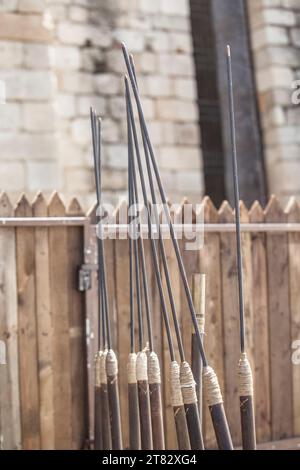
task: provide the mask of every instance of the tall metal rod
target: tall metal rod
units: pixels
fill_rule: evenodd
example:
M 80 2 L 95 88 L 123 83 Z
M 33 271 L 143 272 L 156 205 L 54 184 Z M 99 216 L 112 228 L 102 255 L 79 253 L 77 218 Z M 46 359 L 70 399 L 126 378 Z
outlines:
M 131 450 L 141 450 L 141 444 L 140 421 L 138 386 L 137 382 L 136 369 L 137 356 L 135 352 L 135 333 L 134 328 L 135 324 L 134 299 L 134 277 L 133 254 L 133 239 L 130 232 L 129 235 L 129 268 L 130 290 L 130 344 L 131 352 L 128 359 L 127 369 L 128 385 L 129 425 L 129 442 Z M 128 206 L 130 207 L 133 202 L 133 192 L 131 172 L 132 133 L 131 132 L 129 119 L 127 115 L 127 128 L 128 150 Z M 131 218 L 129 213 L 129 226 L 131 226 Z
M 181 277 L 185 291 L 195 331 L 196 332 L 198 345 L 204 367 L 203 371 L 204 385 L 206 393 L 206 400 L 210 410 L 216 436 L 218 443 L 220 449 L 224 449 L 232 450 L 233 446 L 224 409 L 222 396 L 217 377 L 213 369 L 208 365 L 201 338 L 191 294 L 187 278 L 178 243 L 176 238 L 170 213 L 153 150 L 146 124 L 134 75 L 127 50 L 123 43 L 122 48 L 125 61 L 137 105 L 142 133 L 150 153 L 151 160 L 163 205 L 171 236 L 178 264 Z M 193 374 L 188 372 L 187 376 L 189 384 Z M 180 365 L 184 368 L 189 364 L 185 362 Z M 186 391 L 185 386 L 182 386 L 182 392 Z
M 159 217 L 157 209 L 157 202 L 152 174 L 151 165 L 149 156 L 148 147 L 143 130 L 141 128 L 143 145 L 146 163 L 147 172 L 151 195 L 152 205 L 154 212 L 156 228 L 158 233 L 159 246 L 163 264 L 168 293 L 171 307 L 171 311 L 178 345 L 181 362 L 180 371 L 180 379 L 183 392 L 182 393 L 190 439 L 191 449 L 204 449 L 204 445 L 198 408 L 195 384 L 192 372 L 190 366 L 185 360 L 182 338 L 175 304 L 173 294 L 168 265 L 163 238 L 161 233 Z M 132 57 L 130 57 L 131 61 L 131 69 L 137 86 L 137 81 Z
M 146 208 L 148 228 L 148 234 L 151 246 L 151 251 L 154 269 L 159 292 L 162 310 L 166 331 L 171 360 L 171 361 L 175 361 L 175 355 L 172 336 L 169 320 L 166 303 L 164 295 L 161 276 L 159 268 L 159 264 L 157 251 L 153 233 L 150 215 L 148 208 L 148 202 L 146 186 L 142 168 L 137 134 L 132 105 L 127 78 L 125 76 L 125 87 L 128 110 L 131 122 L 134 141 L 135 150 L 138 166 L 139 175 L 141 184 L 144 203 Z M 135 184 L 137 187 L 137 183 L 135 180 Z
M 240 402 L 241 424 L 243 449 L 248 450 L 254 450 L 256 446 L 255 421 L 253 401 L 253 380 L 251 367 L 245 349 L 245 322 L 244 303 L 242 258 L 240 220 L 239 197 L 237 155 L 235 124 L 235 117 L 231 54 L 230 46 L 228 44 L 227 49 L 227 65 L 228 87 L 230 114 L 230 127 L 232 151 L 233 180 L 234 190 L 235 215 L 236 231 L 236 246 L 238 274 L 239 304 L 240 332 L 240 342 L 241 354 L 238 366 L 239 392 Z
M 95 357 L 95 388 L 94 395 L 95 399 L 94 404 L 94 448 L 98 450 L 111 448 L 110 427 L 108 409 L 107 380 L 105 375 L 101 370 L 105 369 L 104 356 L 104 350 L 106 346 L 105 309 L 104 293 L 101 271 L 102 264 L 100 243 L 102 242 L 97 237 L 98 253 L 98 338 L 98 351 Z M 100 166 L 99 143 L 100 137 L 99 126 L 96 114 L 91 107 L 90 112 L 92 136 L 93 155 L 97 202 L 99 208 L 100 200 Z M 101 325 L 102 327 L 102 346 L 103 350 L 101 350 Z M 103 374 L 105 377 L 103 380 Z
M 176 256 L 182 281 L 185 291 L 192 319 L 197 337 L 198 344 L 204 366 L 208 365 L 199 330 L 191 293 L 184 265 L 182 260 L 178 243 L 175 234 L 166 197 L 155 158 L 152 144 L 150 139 L 141 104 L 138 89 L 135 80 L 134 74 L 130 63 L 130 59 L 124 43 L 122 46 L 123 53 L 131 84 L 138 110 L 142 132 L 146 141 L 159 190 L 162 201 L 165 214 L 168 225 L 169 225 L 170 233 Z

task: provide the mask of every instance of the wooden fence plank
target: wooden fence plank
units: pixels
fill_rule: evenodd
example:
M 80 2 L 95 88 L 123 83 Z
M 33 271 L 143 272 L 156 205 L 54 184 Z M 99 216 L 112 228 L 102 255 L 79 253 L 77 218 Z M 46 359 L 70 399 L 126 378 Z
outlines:
M 242 263 L 243 277 L 244 299 L 245 330 L 245 345 L 248 359 L 250 362 L 254 377 L 254 322 L 253 299 L 253 285 L 252 264 L 251 241 L 251 233 L 242 233 L 241 236 Z M 240 203 L 240 217 L 241 223 L 249 223 L 249 212 L 242 200 Z
M 120 366 L 119 369 L 119 379 L 120 400 L 122 424 L 123 442 L 124 449 L 129 446 L 128 411 L 128 401 L 127 368 L 128 356 L 130 352 L 130 314 L 129 291 L 129 247 L 128 240 L 115 240 L 115 258 L 116 262 L 115 273 L 116 295 L 117 321 L 118 326 L 117 335 L 117 355 Z M 123 205 L 127 206 L 127 204 L 123 201 Z M 138 343 L 136 340 L 136 346 Z
M 39 404 L 38 364 L 37 349 L 37 335 L 35 301 L 35 237 L 34 228 L 24 227 L 18 227 L 16 230 L 16 238 L 18 301 L 19 352 L 20 401 L 21 405 L 22 441 L 22 448 L 26 450 L 40 449 L 40 427 Z M 17 205 L 15 212 L 15 217 L 32 217 L 32 209 L 26 197 L 22 196 Z
M 48 232 L 47 227 L 35 227 L 35 269 L 36 273 L 35 280 L 35 296 L 36 308 L 37 330 L 38 354 L 39 395 L 40 399 L 40 421 L 41 449 L 54 449 L 55 445 L 54 422 L 53 383 L 53 329 L 50 299 L 49 253 Z M 47 217 L 47 204 L 42 194 L 38 193 L 32 205 L 34 217 Z
M 270 368 L 272 399 L 271 408 L 272 412 L 271 416 L 272 424 L 272 439 L 278 439 L 292 436 L 292 380 L 291 359 L 290 355 L 291 349 L 290 327 L 289 292 L 288 250 L 287 233 L 267 233 L 268 284 L 269 310 L 270 346 L 270 357 L 271 361 Z M 272 197 L 269 202 L 265 211 L 265 219 L 267 223 L 278 222 L 286 223 L 286 217 L 279 204 L 276 198 Z
M 170 397 L 170 353 L 164 323 L 162 328 L 163 348 L 163 360 L 165 367 L 164 389 L 163 391 L 164 395 L 165 417 L 164 415 L 165 423 L 166 443 L 167 449 L 177 449 L 178 447 L 174 419 L 173 408 L 171 404 Z M 164 242 L 165 250 L 169 271 L 174 301 L 176 308 L 179 321 L 181 308 L 180 299 L 180 285 L 177 261 L 172 242 L 170 239 L 165 239 Z M 165 277 L 162 273 L 162 278 L 167 308 L 169 315 L 171 330 L 176 358 L 179 362 L 179 354 L 175 331 L 166 283 Z M 161 272 L 163 273 L 163 267 L 161 267 Z
M 218 233 L 205 233 L 204 238 L 204 247 L 199 251 L 200 265 L 200 271 L 206 274 L 206 309 L 205 307 L 206 316 L 204 342 L 205 350 L 210 364 L 216 371 L 223 394 L 224 392 L 224 352 L 223 329 L 222 306 L 221 277 L 220 250 L 220 237 Z M 216 448 L 216 441 L 209 410 L 204 402 L 204 434 L 205 444 L 207 448 Z M 204 210 L 204 223 L 218 223 L 219 218 L 217 210 L 209 198 L 205 197 L 203 202 Z
M 20 399 L 19 392 L 18 345 L 18 325 L 17 302 L 16 269 L 15 228 L 2 228 L 0 231 L 0 283 L 1 287 L 0 292 L 0 340 L 4 342 L 6 351 L 6 364 L 0 364 L 0 440 L 1 438 L 0 448 L 6 450 L 19 449 L 21 445 Z M 6 194 L 1 192 L 0 199 L 0 217 L 10 217 L 14 215 L 14 210 Z
M 253 278 L 252 295 L 254 314 L 254 381 L 256 422 L 257 438 L 259 442 L 269 441 L 271 438 L 271 422 L 270 395 L 270 374 L 269 339 L 268 316 L 268 300 L 266 246 L 266 237 L 264 233 L 251 233 L 252 247 L 252 262 Z M 262 208 L 258 202 L 255 202 L 249 212 L 249 219 L 251 223 L 264 223 L 264 214 Z
M 68 251 L 67 253 L 69 310 L 70 344 L 71 354 L 71 377 L 72 403 L 72 449 L 83 449 L 87 433 L 88 422 L 87 419 L 87 384 L 86 361 L 85 313 L 84 308 L 84 294 L 78 290 L 78 272 L 83 262 L 83 227 L 69 227 L 67 232 L 68 238 Z M 82 208 L 76 198 L 73 198 L 68 206 L 67 213 L 68 216 L 83 216 Z
M 290 301 L 291 323 L 291 343 L 300 339 L 300 261 L 300 232 L 296 233 L 289 233 L 288 238 L 289 257 Z M 299 365 L 292 364 L 292 369 L 293 406 L 293 431 L 294 435 L 300 435 L 300 369 Z M 287 218 L 287 222 L 293 223 L 291 222 L 300 223 L 300 209 L 299 205 L 293 197 L 289 202 L 286 210 Z
M 220 237 L 221 241 L 222 290 L 222 302 L 224 335 L 225 369 L 225 409 L 228 410 L 227 415 L 232 438 L 235 445 L 239 445 L 241 440 L 239 404 L 237 382 L 237 365 L 240 354 L 239 333 L 238 306 L 238 286 L 237 271 L 236 248 L 236 240 L 235 233 L 221 233 Z M 223 223 L 234 223 L 234 217 L 232 209 L 226 200 L 224 201 L 219 211 L 219 221 Z
M 54 385 L 54 411 L 55 433 L 55 449 L 72 449 L 72 415 L 71 400 L 72 395 L 71 388 L 71 356 L 69 326 L 69 304 L 68 281 L 68 269 L 66 261 L 66 255 L 68 251 L 68 247 L 67 228 L 62 226 L 49 227 L 49 255 L 50 267 L 51 305 L 53 324 L 53 351 Z M 49 203 L 48 210 L 48 215 L 52 217 L 65 216 L 65 207 L 57 193 L 54 193 Z

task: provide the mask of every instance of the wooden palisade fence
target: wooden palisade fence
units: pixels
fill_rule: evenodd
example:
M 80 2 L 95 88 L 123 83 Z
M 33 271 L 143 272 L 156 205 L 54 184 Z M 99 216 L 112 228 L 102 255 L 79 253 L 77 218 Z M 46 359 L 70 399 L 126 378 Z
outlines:
M 0 338 L 7 343 L 7 365 L 0 365 L 0 423 L 2 448 L 82 448 L 93 427 L 93 357 L 97 347 L 97 322 L 96 244 L 93 209 L 85 218 L 77 201 L 73 200 L 67 210 L 56 193 L 48 204 L 40 193 L 31 205 L 23 196 L 14 210 L 6 195 L 2 194 L 0 201 L 0 217 L 61 217 L 61 223 L 40 224 L 0 226 Z M 257 202 L 249 210 L 241 203 L 242 222 L 257 227 L 257 231 L 242 231 L 247 336 L 255 383 L 255 405 L 258 442 L 266 442 L 300 435 L 300 365 L 292 365 L 292 342 L 300 338 L 300 230 L 290 230 L 287 224 L 300 224 L 300 207 L 293 199 L 283 211 L 276 198 L 272 197 L 264 211 Z M 205 232 L 203 249 L 198 252 L 184 250 L 184 239 L 180 242 L 190 284 L 194 273 L 206 272 L 206 334 L 204 339 L 208 358 L 218 375 L 223 392 L 229 424 L 235 445 L 240 445 L 240 424 L 237 393 L 236 367 L 239 356 L 238 304 L 235 237 L 234 230 L 226 230 L 226 225 L 234 222 L 234 212 L 225 200 L 218 211 L 206 197 L 204 203 L 205 225 L 218 224 Z M 113 349 L 118 352 L 120 391 L 124 445 L 128 445 L 127 381 L 126 366 L 129 350 L 129 264 L 127 240 L 106 240 L 106 255 L 110 309 L 113 314 Z M 155 348 L 160 358 L 163 377 L 166 440 L 168 449 L 177 448 L 167 375 L 169 355 L 161 320 L 158 295 L 151 263 L 149 242 L 145 241 L 154 317 L 153 321 Z M 179 277 L 175 256 L 169 240 L 165 240 L 175 298 L 179 312 L 187 360 L 191 359 L 191 322 Z M 83 264 L 91 273 L 92 287 L 83 293 L 78 291 L 78 271 Z M 215 447 L 215 439 L 206 407 L 204 417 L 204 434 L 207 447 Z M 276 224 L 276 231 L 270 229 L 270 224 Z M 67 223 L 72 217 L 75 223 Z

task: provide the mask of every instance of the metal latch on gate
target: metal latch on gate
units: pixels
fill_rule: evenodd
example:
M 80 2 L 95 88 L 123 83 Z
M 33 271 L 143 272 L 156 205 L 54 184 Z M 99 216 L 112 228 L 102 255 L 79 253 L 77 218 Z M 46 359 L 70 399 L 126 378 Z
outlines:
M 94 264 L 83 264 L 80 269 L 79 272 L 79 291 L 83 292 L 88 290 L 91 289 L 92 285 L 92 271 L 96 271 L 98 270 L 98 266 Z

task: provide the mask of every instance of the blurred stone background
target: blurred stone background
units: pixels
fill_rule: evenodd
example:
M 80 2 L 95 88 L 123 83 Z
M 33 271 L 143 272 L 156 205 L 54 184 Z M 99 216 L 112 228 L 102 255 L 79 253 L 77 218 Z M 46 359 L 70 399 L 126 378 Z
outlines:
M 241 195 L 249 205 L 256 197 L 263 203 L 268 193 L 275 192 L 284 201 L 290 194 L 300 194 L 300 107 L 291 103 L 292 82 L 300 77 L 300 0 L 28 0 L 0 0 L 0 78 L 6 85 L 6 104 L 0 104 L 0 188 L 17 197 L 22 190 L 33 195 L 39 188 L 47 193 L 58 188 L 66 197 L 77 195 L 86 207 L 94 200 L 94 182 L 92 164 L 89 107 L 94 106 L 103 119 L 103 199 L 115 203 L 126 193 L 127 181 L 126 123 L 123 78 L 125 68 L 118 42 L 124 41 L 134 56 L 145 113 L 164 182 L 170 199 L 178 203 L 184 195 L 195 201 L 207 192 L 217 204 L 224 198 L 231 198 L 230 165 L 230 144 L 228 140 L 228 112 L 225 61 L 225 47 L 228 41 L 232 47 L 235 88 Z

